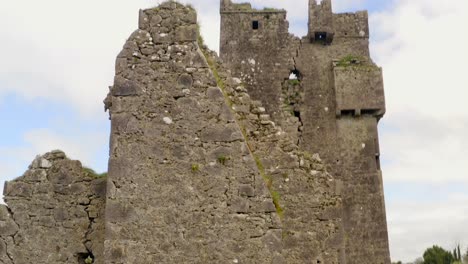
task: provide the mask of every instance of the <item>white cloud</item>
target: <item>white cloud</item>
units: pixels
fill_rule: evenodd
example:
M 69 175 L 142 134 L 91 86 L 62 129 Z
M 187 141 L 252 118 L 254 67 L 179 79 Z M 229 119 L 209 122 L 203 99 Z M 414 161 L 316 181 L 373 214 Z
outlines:
M 468 220 L 468 197 L 461 195 L 449 197 L 451 188 L 468 186 L 468 174 L 466 165 L 468 160 L 468 110 L 466 102 L 468 98 L 468 76 L 465 72 L 465 64 L 468 60 L 468 36 L 462 25 L 468 24 L 468 2 L 463 0 L 396 0 L 391 8 L 371 16 L 371 27 L 373 31 L 372 53 L 377 62 L 383 67 L 388 111 L 384 119 L 381 131 L 381 151 L 386 162 L 383 167 L 386 183 L 414 184 L 431 191 L 429 186 L 452 185 L 445 193 L 448 197 L 443 197 L 434 203 L 430 193 L 426 193 L 417 199 L 400 202 L 388 199 L 387 212 L 392 258 L 410 261 L 421 255 L 425 249 L 436 243 L 451 250 L 458 241 L 467 244 L 466 224 Z
M 465 63 L 468 59 L 468 35 L 460 30 L 460 26 L 468 23 L 468 1 L 450 0 L 442 2 L 435 0 L 398 0 L 393 9 L 372 15 L 371 22 L 376 39 L 372 46 L 376 60 L 383 66 L 388 114 L 383 120 L 385 129 L 382 134 L 382 150 L 384 158 L 390 161 L 390 165 L 385 168 L 385 174 L 388 181 L 461 181 L 468 183 L 466 168 L 467 153 L 468 115 L 466 101 L 468 97 L 468 75 L 464 73 Z
M 468 196 L 459 194 L 437 202 L 415 202 L 409 201 L 395 202 L 391 202 L 387 205 L 388 211 L 388 219 L 390 243 L 392 244 L 391 251 L 392 256 L 398 256 L 398 260 L 410 261 L 422 256 L 424 250 L 435 245 L 441 246 L 448 250 L 452 250 L 458 242 L 463 246 L 468 245 L 468 229 L 465 227 L 468 222 Z

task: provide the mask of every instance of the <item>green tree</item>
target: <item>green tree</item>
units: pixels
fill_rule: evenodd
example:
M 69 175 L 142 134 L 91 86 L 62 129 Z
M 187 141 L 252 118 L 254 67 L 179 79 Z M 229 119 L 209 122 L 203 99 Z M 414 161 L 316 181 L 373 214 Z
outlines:
M 426 250 L 423 255 L 424 260 L 423 264 L 453 264 L 454 260 L 455 260 L 454 257 L 451 252 L 447 251 L 444 249 L 438 246 L 434 245 L 433 247 Z

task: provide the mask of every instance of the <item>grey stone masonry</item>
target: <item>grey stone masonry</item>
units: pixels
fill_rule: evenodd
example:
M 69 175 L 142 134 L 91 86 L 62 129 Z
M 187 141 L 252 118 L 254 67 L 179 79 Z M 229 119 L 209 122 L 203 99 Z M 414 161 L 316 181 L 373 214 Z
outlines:
M 106 100 L 112 123 L 106 215 L 105 263 L 277 263 L 281 258 L 281 230 L 280 219 L 270 194 L 233 114 L 226 102 L 213 74 L 197 42 L 198 35 L 196 14 L 193 9 L 174 2 L 166 2 L 155 8 L 141 11 L 139 28 L 131 35 L 117 59 L 115 81 Z
M 332 13 L 332 0 L 309 0 L 309 11 L 308 34 L 300 39 L 289 34 L 286 13 L 281 10 L 255 9 L 248 4 L 236 4 L 229 0 L 221 0 L 221 23 L 220 56 L 226 68 L 239 78 L 251 100 L 260 101 L 265 108 L 262 122 L 266 124 L 265 116 L 282 129 L 297 147 L 299 152 L 318 153 L 324 161 L 327 170 L 341 186 L 342 203 L 341 220 L 344 241 L 340 250 L 339 263 L 354 264 L 390 264 L 388 239 L 377 125 L 385 112 L 385 103 L 382 70 L 370 60 L 368 15 L 366 11 L 338 14 Z M 262 132 L 252 128 L 254 135 L 262 135 Z M 275 148 L 269 148 L 269 154 Z
M 37 263 L 41 264 L 58 263 L 84 263 L 85 259 L 89 258 L 95 263 L 104 263 L 102 258 L 104 233 L 103 216 L 106 181 L 106 178 L 96 178 L 84 169 L 79 161 L 69 160 L 62 151 L 54 151 L 37 157 L 23 176 L 5 184 L 4 198 L 8 206 L 0 205 L 0 263 L 15 264 L 22 264 Z
M 5 184 L 4 195 L 5 205 L 0 205 L 0 264 L 153 264 L 218 264 L 222 263 L 259 264 L 390 264 L 377 123 L 386 113 L 382 69 L 373 64 L 369 54 L 369 29 L 367 12 L 333 14 L 331 0 L 309 1 L 309 34 L 301 39 L 289 33 L 285 9 L 253 9 L 251 4 L 221 0 L 221 35 L 220 56 L 206 47 L 199 32 L 194 8 L 169 0 L 156 7 L 140 11 L 138 26 L 125 43 L 115 62 L 115 79 L 103 104 L 109 112 L 111 127 L 108 175 L 99 175 L 57 150 L 36 157 L 24 175 Z

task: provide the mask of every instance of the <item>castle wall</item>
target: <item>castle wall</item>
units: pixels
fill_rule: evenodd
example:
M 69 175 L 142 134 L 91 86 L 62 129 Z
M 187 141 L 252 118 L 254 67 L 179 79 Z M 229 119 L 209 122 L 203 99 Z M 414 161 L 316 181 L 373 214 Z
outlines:
M 281 228 L 278 215 L 272 198 L 245 141 L 244 137 L 197 43 L 196 15 L 194 10 L 174 2 L 167 2 L 154 9 L 145 10 L 140 13 L 140 28 L 132 34 L 117 59 L 115 82 L 105 103 L 110 110 L 112 128 L 106 218 L 106 232 L 105 249 L 106 263 L 275 263 L 281 256 Z
M 87 258 L 95 263 L 104 263 L 102 256 L 103 249 L 104 233 L 103 217 L 106 186 L 104 178 L 95 178 L 81 166 L 80 162 L 67 159 L 64 153 L 59 151 L 54 151 L 38 157 L 34 160 L 29 169 L 22 177 L 6 183 L 4 191 L 6 206 L 0 205 L 0 263 L 11 264 L 22 264 L 37 263 L 41 264 L 58 263 L 84 263 Z
M 389 255 L 387 231 L 381 174 L 378 164 L 378 156 L 377 121 L 383 116 L 385 109 L 381 70 L 369 60 L 369 32 L 367 12 L 331 14 L 331 1 L 322 1 L 321 6 L 311 0 L 310 5 L 309 35 L 302 40 L 299 46 L 293 41 L 286 43 L 286 52 L 290 48 L 296 49 L 296 54 L 276 51 L 266 56 L 260 56 L 256 62 L 260 66 L 254 71 L 266 74 L 259 76 L 252 76 L 247 69 L 241 67 L 242 62 L 235 58 L 245 57 L 249 50 L 256 46 L 249 42 L 249 34 L 232 30 L 236 16 L 241 17 L 245 14 L 226 13 L 221 10 L 222 26 L 221 56 L 230 68 L 241 70 L 234 71 L 249 86 L 249 94 L 256 100 L 267 100 L 278 97 L 276 87 L 278 83 L 284 83 L 284 76 L 268 73 L 281 71 L 273 70 L 272 63 L 264 63 L 271 60 L 291 61 L 287 54 L 292 54 L 293 67 L 279 63 L 278 67 L 289 70 L 294 69 L 300 73 L 298 94 L 303 97 L 295 101 L 300 102 L 294 105 L 294 114 L 300 121 L 298 143 L 301 150 L 319 154 L 326 162 L 328 169 L 338 180 L 342 180 L 344 185 L 343 191 L 344 207 L 342 212 L 345 244 L 341 251 L 340 263 L 390 263 Z M 286 102 L 280 100 L 278 104 L 268 106 L 267 111 L 276 123 L 284 126 L 289 124 L 280 120 L 285 116 L 284 111 Z M 337 66 L 335 62 L 352 63 L 345 59 L 350 57 L 362 59 L 362 65 Z M 319 42 L 315 37 L 327 32 L 327 38 Z M 273 95 L 269 94 L 250 92 L 269 89 Z M 355 147 L 355 143 L 359 147 L 366 144 L 365 151 Z M 281 50 L 282 46 L 276 44 L 272 49 Z M 256 81 L 265 77 L 269 78 L 262 82 Z M 267 53 L 269 47 L 259 52 Z M 277 33 L 271 30 L 267 35 Z M 227 43 L 233 43 L 234 49 Z
M 347 263 L 389 263 L 388 240 L 383 190 L 382 173 L 380 169 L 379 153 L 376 117 L 365 115 L 360 117 L 344 116 L 338 119 L 338 138 L 340 145 L 340 157 L 343 163 L 341 176 L 345 185 L 343 193 L 344 222 L 346 233 L 346 251 Z
M 249 147 L 273 197 L 277 210 L 281 216 L 282 234 L 282 263 L 294 264 L 311 263 L 338 263 L 343 245 L 343 234 L 341 218 L 342 203 L 340 195 L 340 184 L 325 168 L 319 156 L 298 150 L 296 135 L 284 131 L 272 121 L 259 100 L 252 100 L 245 87 L 238 78 L 233 78 L 228 69 L 213 53 L 211 58 L 215 63 L 223 84 L 226 96 L 245 135 Z

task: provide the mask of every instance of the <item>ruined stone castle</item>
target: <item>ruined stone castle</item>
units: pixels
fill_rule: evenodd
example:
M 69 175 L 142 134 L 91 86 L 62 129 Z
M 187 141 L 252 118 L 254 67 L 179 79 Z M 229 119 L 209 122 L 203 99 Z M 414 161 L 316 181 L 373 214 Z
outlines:
M 208 49 L 199 34 L 196 12 L 192 7 L 169 1 L 151 9 L 140 11 L 139 27 L 128 39 L 116 61 L 114 82 L 104 103 L 110 115 L 111 127 L 108 176 L 100 177 L 57 150 L 37 157 L 23 176 L 5 184 L 4 195 L 7 205 L 0 205 L 0 264 L 96 263 L 101 264 L 199 263 L 284 264 L 390 264 L 377 128 L 377 123 L 385 112 L 382 70 L 371 61 L 369 53 L 369 32 L 367 12 L 333 14 L 331 0 L 310 0 L 308 34 L 301 39 L 289 34 L 285 11 L 268 8 L 257 10 L 247 3 L 239 4 L 221 0 L 221 29 L 220 56 Z

